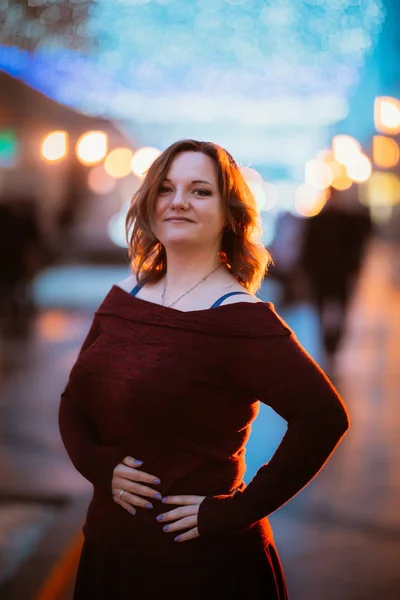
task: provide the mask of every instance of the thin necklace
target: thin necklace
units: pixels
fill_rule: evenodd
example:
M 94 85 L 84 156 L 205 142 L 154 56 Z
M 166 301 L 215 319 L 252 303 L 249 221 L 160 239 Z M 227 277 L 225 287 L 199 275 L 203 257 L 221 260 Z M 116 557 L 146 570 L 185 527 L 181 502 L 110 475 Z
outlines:
M 212 270 L 209 274 L 204 277 L 198 282 L 185 292 L 181 295 L 179 297 L 166 307 L 169 308 L 176 304 L 177 302 L 198 286 L 205 281 L 222 266 L 221 265 L 220 263 L 216 268 Z M 161 297 L 161 306 L 165 306 L 164 302 L 166 289 L 166 277 L 164 280 L 164 285 Z

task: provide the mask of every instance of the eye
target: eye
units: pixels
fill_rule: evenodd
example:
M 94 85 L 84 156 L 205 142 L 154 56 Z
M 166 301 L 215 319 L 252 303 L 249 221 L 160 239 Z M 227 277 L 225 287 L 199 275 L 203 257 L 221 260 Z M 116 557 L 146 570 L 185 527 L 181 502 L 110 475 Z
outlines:
M 212 195 L 211 191 L 207 189 L 196 189 L 192 192 L 198 195 L 203 197 L 210 196 Z
M 164 195 L 169 193 L 171 190 L 172 189 L 167 186 L 160 186 L 158 190 L 158 192 L 160 195 Z

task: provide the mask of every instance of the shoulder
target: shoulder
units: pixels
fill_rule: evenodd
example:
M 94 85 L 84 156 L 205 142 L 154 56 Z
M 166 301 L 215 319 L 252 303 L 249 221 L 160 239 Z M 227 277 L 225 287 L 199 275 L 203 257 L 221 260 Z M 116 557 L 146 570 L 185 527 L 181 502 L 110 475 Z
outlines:
M 235 293 L 235 295 L 232 295 L 226 298 L 221 304 L 222 306 L 231 304 L 242 303 L 262 303 L 262 300 L 256 297 L 249 293 L 246 292 L 242 293 L 242 291 L 239 295 L 239 293 Z
M 131 292 L 134 287 L 136 286 L 137 282 L 137 280 L 135 274 L 131 273 L 128 277 L 116 283 L 115 285 L 128 292 Z

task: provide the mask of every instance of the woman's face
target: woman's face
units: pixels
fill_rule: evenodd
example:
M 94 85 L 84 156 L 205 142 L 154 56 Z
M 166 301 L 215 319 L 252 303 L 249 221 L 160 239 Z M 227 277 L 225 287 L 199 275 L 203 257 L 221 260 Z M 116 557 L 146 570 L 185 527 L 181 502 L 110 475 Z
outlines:
M 182 246 L 187 244 L 213 248 L 219 251 L 226 219 L 218 186 L 216 165 L 210 157 L 200 152 L 189 152 L 183 152 L 176 156 L 172 163 L 166 178 L 161 184 L 155 206 L 153 230 L 157 238 L 166 248 L 176 245 Z

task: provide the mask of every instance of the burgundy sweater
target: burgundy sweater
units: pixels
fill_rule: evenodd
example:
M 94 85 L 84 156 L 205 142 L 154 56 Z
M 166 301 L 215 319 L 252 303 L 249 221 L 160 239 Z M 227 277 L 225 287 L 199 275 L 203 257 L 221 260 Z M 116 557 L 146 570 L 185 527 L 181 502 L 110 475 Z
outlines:
M 297 341 L 293 333 L 268 303 L 237 303 L 206 310 L 185 312 L 151 303 L 132 296 L 114 285 L 97 311 L 61 399 L 59 422 L 63 442 L 76 469 L 94 485 L 94 491 L 84 529 L 86 539 L 95 542 L 122 545 L 139 556 L 180 558 L 242 547 L 261 548 L 273 538 L 266 516 L 281 507 L 309 482 L 323 466 L 348 427 L 347 411 L 331 383 Z M 111 491 L 112 470 L 127 454 L 145 462 L 141 469 L 161 478 L 161 485 L 153 487 L 163 495 L 193 494 L 206 496 L 199 509 L 198 524 L 200 537 L 185 543 L 173 543 L 174 535 L 164 533 L 155 516 L 172 508 L 152 499 L 154 511 L 138 508 L 135 517 L 113 501 Z M 287 431 L 270 461 L 261 467 L 247 488 L 243 481 L 245 445 L 261 401 L 269 406 L 287 421 Z

